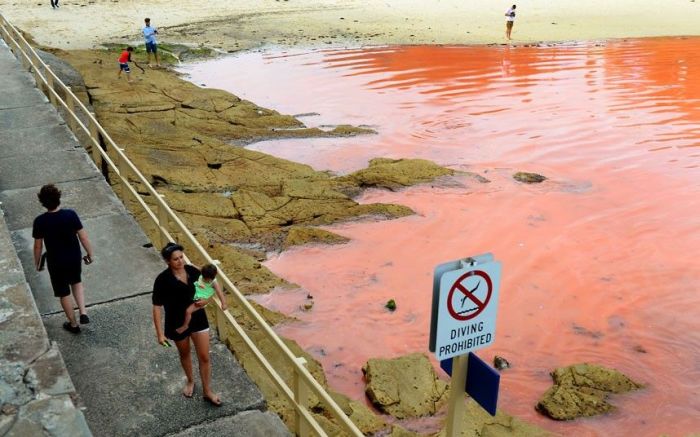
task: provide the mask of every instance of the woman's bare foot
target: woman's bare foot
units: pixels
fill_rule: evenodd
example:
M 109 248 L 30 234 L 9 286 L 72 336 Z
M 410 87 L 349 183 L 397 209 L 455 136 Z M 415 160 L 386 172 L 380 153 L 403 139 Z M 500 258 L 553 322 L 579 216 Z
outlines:
M 192 397 L 194 388 L 194 381 L 188 381 L 185 385 L 182 391 L 183 396 L 190 398 Z
M 218 407 L 222 405 L 222 402 L 219 396 L 215 394 L 210 392 L 211 393 L 205 393 L 203 396 L 203 400 L 209 403 L 213 406 Z

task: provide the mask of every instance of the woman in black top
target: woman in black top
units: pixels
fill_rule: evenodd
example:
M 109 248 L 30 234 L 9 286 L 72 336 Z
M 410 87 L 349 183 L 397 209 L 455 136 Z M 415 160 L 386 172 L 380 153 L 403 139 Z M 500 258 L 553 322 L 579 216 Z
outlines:
M 153 320 L 158 341 L 161 345 L 166 342 L 166 337 L 174 341 L 178 350 L 181 364 L 187 380 L 182 392 L 185 397 L 192 397 L 194 385 L 191 355 L 190 338 L 194 345 L 199 364 L 199 369 L 203 387 L 203 399 L 215 406 L 221 406 L 221 399 L 210 389 L 211 369 L 209 351 L 209 325 L 204 308 L 193 312 L 188 329 L 181 334 L 176 333 L 176 329 L 183 324 L 187 307 L 192 304 L 195 291 L 194 282 L 199 278 L 200 272 L 197 268 L 191 265 L 186 265 L 182 246 L 175 243 L 169 243 L 162 249 L 161 255 L 169 267 L 159 274 L 154 283 L 152 299 L 153 307 Z M 165 313 L 165 319 L 164 330 L 161 320 L 161 308 Z M 207 302 L 201 302 L 202 307 Z

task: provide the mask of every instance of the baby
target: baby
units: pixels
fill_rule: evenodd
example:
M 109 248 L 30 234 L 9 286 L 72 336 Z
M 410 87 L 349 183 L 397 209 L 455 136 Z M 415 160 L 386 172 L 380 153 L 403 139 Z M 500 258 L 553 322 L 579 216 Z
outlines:
M 193 303 L 186 309 L 184 322 L 182 326 L 176 329 L 177 334 L 182 334 L 189 326 L 191 319 L 192 313 L 202 307 L 197 305 L 197 301 L 204 300 L 208 300 L 216 293 L 220 300 L 222 305 L 222 309 L 226 310 L 227 306 L 226 301 L 221 288 L 216 280 L 217 270 L 216 265 L 208 264 L 202 267 L 200 276 L 195 283 L 195 293 L 193 297 Z

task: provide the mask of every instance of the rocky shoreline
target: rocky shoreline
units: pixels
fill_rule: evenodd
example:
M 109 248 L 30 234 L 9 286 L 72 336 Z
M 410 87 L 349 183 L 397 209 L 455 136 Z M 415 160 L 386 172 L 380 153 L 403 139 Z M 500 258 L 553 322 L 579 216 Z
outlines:
M 363 218 L 390 219 L 413 214 L 406 206 L 387 204 L 359 204 L 352 199 L 368 187 L 396 189 L 454 174 L 451 170 L 423 160 L 374 159 L 367 168 L 349 175 L 337 177 L 310 167 L 238 147 L 242 143 L 264 138 L 340 136 L 370 134 L 371 130 L 342 125 L 331 131 L 307 128 L 295 118 L 260 107 L 223 91 L 200 88 L 185 81 L 168 69 L 150 69 L 145 73 L 133 72 L 134 85 L 117 79 L 113 66 L 114 50 L 69 51 L 51 50 L 53 54 L 77 69 L 84 81 L 84 89 L 74 88 L 92 106 L 98 119 L 114 140 L 158 190 L 214 258 L 219 259 L 224 270 L 244 294 L 266 293 L 278 286 L 294 286 L 274 275 L 261 264 L 267 252 L 307 243 L 343 243 L 345 238 L 313 226 Z M 365 433 L 374 433 L 390 426 L 364 405 L 337 393 L 332 395 Z M 253 358 L 247 356 L 233 334 L 224 332 L 222 336 L 250 374 L 260 372 Z M 293 413 L 271 386 L 261 385 L 271 407 L 290 425 Z M 291 340 L 285 339 L 291 350 L 307 359 L 311 371 L 320 383 L 327 386 L 321 365 Z M 129 208 L 147 233 L 154 236 L 155 230 L 139 208 Z M 311 400 L 322 423 L 332 436 L 339 432 L 324 415 L 317 400 Z M 256 306 L 272 325 L 287 319 L 284 315 Z M 261 349 L 267 348 L 263 339 L 250 324 L 245 327 Z M 292 375 L 281 362 L 273 363 L 289 380 Z M 133 200 L 122 199 L 129 207 Z
M 393 190 L 454 175 L 454 171 L 424 160 L 375 158 L 366 168 L 345 176 L 336 176 L 307 166 L 246 149 L 239 146 L 262 139 L 296 137 L 332 137 L 373 134 L 371 130 L 360 127 L 339 126 L 330 131 L 307 128 L 296 118 L 263 108 L 223 91 L 201 88 L 186 82 L 170 69 L 147 69 L 145 73 L 134 71 L 134 85 L 116 78 L 113 50 L 65 51 L 48 49 L 79 72 L 84 81 L 83 89 L 73 77 L 74 88 L 85 102 L 91 104 L 99 121 L 140 170 L 163 195 L 171 206 L 244 294 L 266 293 L 277 287 L 294 287 L 261 265 L 269 252 L 309 243 L 334 244 L 344 243 L 347 239 L 316 226 L 360 219 L 391 219 L 413 214 L 408 207 L 391 204 L 359 204 L 353 199 L 369 186 Z M 412 354 L 391 360 L 369 360 L 365 366 L 368 396 L 378 409 L 398 419 L 434 415 L 440 408 L 450 388 L 437 377 L 426 355 Z M 524 423 L 501 412 L 492 419 L 471 401 L 468 408 L 469 435 L 490 435 L 497 430 L 499 435 L 550 435 L 545 431 Z M 366 435 L 419 436 L 377 415 L 363 403 L 351 400 L 342 394 L 331 392 L 336 401 Z M 264 380 L 254 358 L 248 355 L 233 332 L 222 332 L 221 337 L 256 381 Z M 267 397 L 269 406 L 289 425 L 293 423 L 293 413 L 286 401 L 277 395 L 272 385 L 261 383 L 260 387 Z M 310 371 L 321 384 L 328 387 L 321 364 L 290 339 L 283 339 L 294 353 L 306 358 Z M 328 419 L 318 399 L 309 399 L 314 413 L 329 435 L 341 435 L 340 430 Z M 133 200 L 123 199 L 147 233 L 154 236 L 155 231 L 146 217 L 130 204 Z M 272 325 L 288 320 L 286 316 L 255 304 L 265 319 Z M 407 374 L 409 380 L 420 380 L 422 385 L 402 390 L 392 377 L 400 373 Z M 270 347 L 249 322 L 242 325 L 262 350 Z M 273 365 L 291 382 L 291 370 L 273 360 Z M 537 180 L 515 178 L 525 183 L 542 182 Z M 480 182 L 488 181 L 475 175 Z

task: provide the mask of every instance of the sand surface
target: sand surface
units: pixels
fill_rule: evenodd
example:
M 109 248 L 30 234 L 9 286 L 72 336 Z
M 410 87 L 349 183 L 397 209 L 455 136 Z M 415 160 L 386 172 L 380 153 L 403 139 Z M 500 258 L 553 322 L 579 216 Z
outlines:
M 154 26 L 160 28 L 160 42 L 206 44 L 229 52 L 268 44 L 314 46 L 353 46 L 373 44 L 463 44 L 504 42 L 504 13 L 513 0 L 496 2 L 479 0 L 290 0 L 188 0 L 175 2 L 160 0 L 62 0 L 60 9 L 53 10 L 48 0 L 0 0 L 0 11 L 15 25 L 31 33 L 39 43 L 64 49 L 93 47 L 103 42 L 119 40 L 139 40 L 139 31 L 145 16 L 151 17 Z M 529 0 L 518 3 L 518 15 L 513 34 L 515 43 L 699 34 L 697 23 L 700 16 L 700 3 L 693 0 Z

